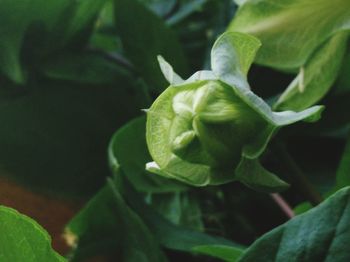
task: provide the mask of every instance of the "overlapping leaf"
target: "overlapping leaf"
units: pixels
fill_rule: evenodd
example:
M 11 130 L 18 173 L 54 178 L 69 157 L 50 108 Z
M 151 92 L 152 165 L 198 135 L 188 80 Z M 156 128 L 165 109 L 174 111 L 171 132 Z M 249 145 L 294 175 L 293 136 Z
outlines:
M 66 260 L 54 251 L 51 246 L 51 238 L 45 230 L 33 220 L 26 216 L 19 213 L 12 209 L 0 205 L 0 261 L 23 262 L 21 261 L 35 262 L 39 261 L 56 262 L 64 262 Z
M 26 76 L 25 67 L 37 62 L 45 56 L 64 47 L 78 44 L 79 47 L 88 36 L 87 32 L 91 29 L 91 25 L 100 9 L 106 1 L 105 0 L 97 1 L 92 0 L 75 1 L 65 0 L 61 1 L 29 0 L 17 1 L 5 0 L 0 2 L 0 32 L 1 36 L 0 49 L 0 68 L 2 72 L 12 80 L 19 83 L 24 83 Z
M 248 248 L 239 260 L 241 262 L 262 261 L 266 262 L 271 261 L 296 261 L 300 262 L 317 261 L 349 261 L 350 255 L 348 248 L 350 241 L 350 188 L 346 187 L 335 194 L 323 203 L 304 214 L 298 216 L 261 237 Z

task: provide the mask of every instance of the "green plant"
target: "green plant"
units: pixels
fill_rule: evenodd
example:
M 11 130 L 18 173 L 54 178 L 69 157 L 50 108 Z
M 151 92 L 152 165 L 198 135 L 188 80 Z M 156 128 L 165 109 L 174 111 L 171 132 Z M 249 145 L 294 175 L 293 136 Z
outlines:
M 10 207 L 0 206 L 0 261 L 124 261 L 128 262 L 189 261 L 297 261 L 349 261 L 350 232 L 349 123 L 350 98 L 349 61 L 350 4 L 348 0 L 240 0 L 151 0 L 9 1 L 0 1 L 0 119 L 3 124 L 0 130 L 0 203 Z M 40 216 L 48 205 L 62 203 L 70 208 L 77 206 L 74 217 L 59 213 L 66 209 L 53 207 L 47 216 L 57 219 L 55 228 Z M 47 232 L 32 219 L 15 211 L 10 206 L 30 215 L 47 228 L 53 239 L 53 249 Z M 68 245 L 65 249 L 60 246 L 61 233 Z M 10 198 L 4 192 L 14 192 Z M 65 221 L 57 221 L 61 214 Z

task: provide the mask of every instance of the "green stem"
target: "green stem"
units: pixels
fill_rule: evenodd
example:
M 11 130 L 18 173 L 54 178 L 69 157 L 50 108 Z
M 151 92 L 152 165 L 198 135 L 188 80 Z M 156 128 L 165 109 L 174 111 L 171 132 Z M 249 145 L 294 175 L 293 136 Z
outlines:
M 294 160 L 286 150 L 284 145 L 280 143 L 276 143 L 275 146 L 276 152 L 279 158 L 280 157 L 283 161 L 283 162 L 288 169 L 291 175 L 292 183 L 296 185 L 296 186 L 304 195 L 310 202 L 311 204 L 315 206 L 322 202 L 323 201 L 323 197 L 321 195 L 314 187 L 299 167 Z

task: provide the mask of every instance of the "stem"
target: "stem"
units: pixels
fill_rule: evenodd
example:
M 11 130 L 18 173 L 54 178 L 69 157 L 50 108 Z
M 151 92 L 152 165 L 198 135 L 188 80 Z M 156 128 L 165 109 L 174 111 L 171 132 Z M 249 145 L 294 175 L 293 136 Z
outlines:
M 269 195 L 271 196 L 271 197 L 280 208 L 290 220 L 292 218 L 296 215 L 290 206 L 280 194 L 276 193 L 273 193 Z
M 310 202 L 314 207 L 323 201 L 323 199 L 321 195 L 314 187 L 295 162 L 294 160 L 285 149 L 284 145 L 277 143 L 275 149 L 276 147 L 276 152 L 278 156 L 282 159 L 284 163 L 292 175 L 291 178 L 293 179 L 292 183 L 293 182 Z

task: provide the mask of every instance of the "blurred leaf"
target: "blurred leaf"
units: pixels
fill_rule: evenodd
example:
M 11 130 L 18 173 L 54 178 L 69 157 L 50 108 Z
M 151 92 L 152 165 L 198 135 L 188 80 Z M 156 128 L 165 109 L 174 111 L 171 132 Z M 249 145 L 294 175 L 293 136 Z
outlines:
M 204 227 L 202 221 L 202 214 L 200 208 L 198 199 L 192 195 L 188 192 L 173 192 L 175 193 L 161 194 L 152 194 L 150 202 L 153 208 L 171 222 L 176 225 L 181 225 L 188 228 L 200 231 L 203 231 Z
M 350 260 L 350 256 L 348 249 L 350 238 L 350 186 L 339 191 L 318 206 L 303 214 L 295 217 L 286 223 L 278 227 L 264 235 L 252 244 L 238 261 L 297 261 L 301 262 L 305 261 L 346 261 Z
M 235 31 L 244 32 L 255 36 L 260 39 L 262 43 L 262 47 L 257 56 L 256 61 L 258 63 L 276 68 L 294 70 L 306 64 L 311 55 L 317 48 L 334 34 L 343 30 L 350 29 L 350 2 L 347 0 L 337 0 L 336 3 L 325 0 L 316 1 L 302 0 L 287 0 L 282 2 L 279 0 L 245 0 L 241 5 L 234 19 L 228 29 L 230 31 Z
M 174 14 L 168 19 L 167 20 L 167 24 L 172 25 L 176 24 L 177 23 L 187 17 L 194 12 L 200 10 L 198 9 L 202 8 L 205 3 L 209 1 L 207 0 L 192 0 L 190 1 L 180 1 L 181 3 L 178 11 Z
M 2 206 L 0 206 L 0 261 L 23 262 L 21 261 L 32 262 L 42 261 L 53 262 L 64 262 L 66 260 L 54 251 L 51 246 L 51 238 L 43 228 L 33 220 L 26 216 L 19 213 L 13 209 Z
M 120 39 L 117 34 L 114 21 L 114 0 L 106 0 L 107 2 L 103 8 L 100 12 L 96 22 L 95 29 L 90 39 L 89 44 L 90 47 L 100 50 L 103 50 L 107 52 L 114 52 L 120 53 L 122 49 L 121 43 Z
M 112 169 L 118 174 L 120 167 L 131 183 L 138 191 L 148 193 L 162 193 L 167 192 L 182 191 L 187 189 L 186 186 L 174 180 L 170 180 L 148 172 L 145 169 L 145 164 L 151 160 L 151 158 L 149 154 L 146 143 L 145 132 L 146 118 L 143 116 L 130 121 L 129 123 L 125 125 L 115 133 L 110 143 L 109 150 L 109 162 Z
M 117 31 L 122 40 L 123 48 L 128 58 L 140 72 L 153 91 L 162 91 L 167 85 L 164 78 L 161 73 L 157 60 L 157 55 L 162 55 L 166 60 L 170 61 L 177 71 L 182 75 L 186 75 L 187 71 L 187 63 L 181 46 L 175 33 L 168 28 L 162 20 L 136 0 L 115 0 L 115 16 Z
M 347 32 L 340 32 L 335 34 L 320 47 L 316 51 L 310 58 L 294 80 L 283 93 L 275 105 L 279 110 L 290 110 L 299 111 L 309 107 L 319 101 L 329 90 L 336 79 L 346 50 L 349 33 Z
M 350 136 L 348 136 L 347 142 L 342 156 L 340 161 L 338 169 L 336 175 L 336 188 L 339 189 L 343 187 L 350 186 Z
M 0 2 L 0 33 L 2 37 L 0 44 L 0 70 L 12 80 L 22 84 L 25 80 L 25 75 L 22 63 L 25 59 L 25 65 L 28 66 L 33 63 L 38 63 L 42 56 L 46 55 L 69 45 L 83 42 L 89 36 L 86 33 L 90 30 L 95 17 L 105 1 L 85 0 L 78 1 L 62 0 L 54 0 L 50 1 L 40 0 L 24 0 L 20 1 L 4 0 Z
M 240 249 L 233 247 L 221 245 L 204 245 L 202 246 L 197 246 L 193 248 L 193 251 L 197 252 L 197 253 L 210 256 L 221 259 L 228 262 L 234 262 L 238 260 L 238 259 L 242 254 L 242 249 Z
M 146 193 L 148 201 L 158 212 L 175 224 L 187 226 L 191 228 L 202 229 L 201 214 L 198 204 L 193 196 L 187 191 L 188 187 L 174 180 L 167 179 L 145 171 L 145 164 L 151 160 L 147 148 L 144 134 L 145 130 L 145 117 L 141 117 L 131 121 L 116 132 L 111 141 L 109 149 L 109 161 L 112 169 L 116 175 L 122 171 L 138 192 Z
M 349 92 L 350 88 L 350 76 L 349 78 L 350 72 L 350 51 L 348 47 L 348 52 L 344 58 L 344 59 L 343 63 L 341 67 L 341 71 L 339 77 L 337 81 L 336 90 L 337 93 L 342 93 Z
M 192 252 L 192 248 L 198 245 L 214 244 L 232 246 L 240 249 L 241 247 L 225 239 L 214 237 L 182 227 L 174 225 L 155 212 L 152 208 L 145 204 L 138 194 L 131 188 L 129 183 L 122 178 L 120 173 L 114 182 L 110 181 L 93 199 L 89 201 L 85 208 L 68 224 L 65 237 L 73 246 L 76 245 L 76 249 L 74 250 L 73 261 L 78 261 L 99 254 L 107 254 L 120 259 L 128 259 L 129 252 L 137 254 L 141 252 L 150 256 L 156 256 L 160 254 L 157 247 L 157 242 L 166 248 L 182 251 Z M 122 200 L 117 188 L 123 195 L 128 205 Z M 134 261 L 132 260 L 122 260 L 125 261 Z
M 100 255 L 111 255 L 115 259 L 127 262 L 150 261 L 150 262 L 167 261 L 159 247 L 157 241 L 137 214 L 127 206 L 121 196 L 112 183 L 109 183 L 87 204 L 67 226 L 66 239 L 73 239 L 76 246 L 73 252 L 73 261 L 84 261 L 91 256 Z
M 0 163 L 1 169 L 26 185 L 36 187 L 42 190 L 75 195 L 89 195 L 102 185 L 104 179 L 103 174 L 108 172 L 108 166 L 105 156 L 109 138 L 115 130 L 130 118 L 139 114 L 139 109 L 142 105 L 138 91 L 128 78 L 118 75 L 114 86 L 104 85 L 80 85 L 67 82 L 47 81 L 41 80 L 37 83 L 25 86 L 20 90 L 10 85 L 1 87 L 0 90 L 6 90 L 0 100 L 0 121 L 7 124 L 0 129 Z
M 165 17 L 166 16 L 173 10 L 177 3 L 177 0 L 137 0 L 140 2 L 147 6 L 147 7 L 159 16 L 161 17 Z
M 296 215 L 299 215 L 306 212 L 311 209 L 312 209 L 313 205 L 312 207 L 311 203 L 307 202 L 303 202 L 301 203 L 294 208 L 293 210 Z
M 195 246 L 206 245 L 225 245 L 243 249 L 243 247 L 229 240 L 219 237 L 209 235 L 180 226 L 176 226 L 158 214 L 149 206 L 144 203 L 137 192 L 136 193 L 127 181 L 125 181 L 121 186 L 123 189 L 125 198 L 136 213 L 137 212 L 161 244 L 163 246 L 170 249 L 187 252 L 192 252 L 192 250 Z
M 51 58 L 45 63 L 41 65 L 41 69 L 46 76 L 55 79 L 73 81 L 73 82 L 91 84 L 113 84 L 123 75 L 127 76 L 128 72 L 126 70 L 109 60 L 101 54 L 89 52 L 79 54 L 75 53 L 65 53 Z

